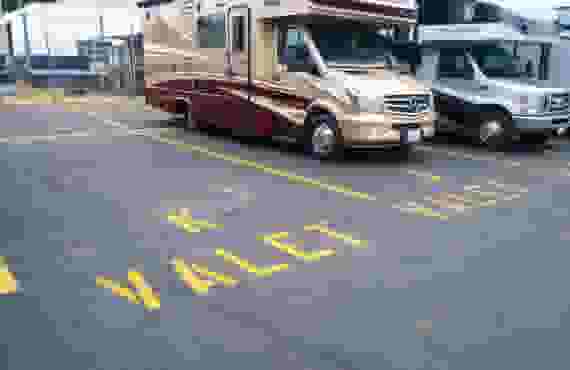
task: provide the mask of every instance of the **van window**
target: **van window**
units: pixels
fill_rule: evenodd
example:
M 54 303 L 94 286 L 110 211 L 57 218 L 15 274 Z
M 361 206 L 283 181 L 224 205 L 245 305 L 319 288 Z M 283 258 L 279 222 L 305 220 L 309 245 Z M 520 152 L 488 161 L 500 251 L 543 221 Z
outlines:
M 212 15 L 200 17 L 198 24 L 198 42 L 200 48 L 226 48 L 225 31 L 225 17 L 224 13 L 218 13 Z

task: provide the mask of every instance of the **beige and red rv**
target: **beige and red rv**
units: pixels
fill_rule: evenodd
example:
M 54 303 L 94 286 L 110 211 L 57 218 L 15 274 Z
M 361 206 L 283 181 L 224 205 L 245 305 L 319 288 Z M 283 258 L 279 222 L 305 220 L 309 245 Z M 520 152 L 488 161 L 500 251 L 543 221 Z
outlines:
M 407 73 L 391 52 L 390 36 L 396 29 L 398 34 L 411 35 L 416 24 L 415 0 L 147 0 L 137 3 L 144 11 L 144 52 L 145 94 L 147 103 L 174 114 L 184 114 L 189 127 L 202 128 L 212 125 L 230 129 L 239 135 L 265 136 L 300 141 L 311 155 L 321 159 L 330 158 L 342 153 L 345 148 L 370 148 L 396 146 L 407 150 L 422 139 L 433 135 L 435 116 L 431 91 Z

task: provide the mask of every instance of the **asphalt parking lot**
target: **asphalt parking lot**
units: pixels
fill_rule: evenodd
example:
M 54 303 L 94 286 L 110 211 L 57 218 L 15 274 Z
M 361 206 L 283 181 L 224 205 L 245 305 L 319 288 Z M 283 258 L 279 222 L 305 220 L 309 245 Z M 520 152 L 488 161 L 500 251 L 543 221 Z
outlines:
M 292 145 L 244 142 L 224 134 L 184 131 L 160 113 L 74 113 L 28 107 L 0 114 L 0 140 L 4 237 L 4 271 L 0 270 L 0 339 L 9 370 L 37 368 L 48 363 L 55 368 L 98 369 L 169 369 L 241 367 L 255 369 L 508 369 L 565 368 L 569 360 L 564 344 L 569 339 L 568 304 L 569 211 L 570 139 L 557 137 L 546 152 L 520 147 L 509 153 L 492 153 L 451 136 L 420 145 L 408 159 L 395 152 L 354 153 L 341 163 L 320 163 L 304 156 Z

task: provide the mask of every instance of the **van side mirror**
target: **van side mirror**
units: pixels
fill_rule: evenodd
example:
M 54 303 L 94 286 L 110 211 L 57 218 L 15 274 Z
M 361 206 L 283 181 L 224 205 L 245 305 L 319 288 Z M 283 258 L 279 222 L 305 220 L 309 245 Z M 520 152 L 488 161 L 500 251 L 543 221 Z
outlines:
M 532 61 L 530 60 L 528 60 L 525 67 L 525 73 L 526 73 L 528 77 L 533 78 L 535 77 L 534 65 Z

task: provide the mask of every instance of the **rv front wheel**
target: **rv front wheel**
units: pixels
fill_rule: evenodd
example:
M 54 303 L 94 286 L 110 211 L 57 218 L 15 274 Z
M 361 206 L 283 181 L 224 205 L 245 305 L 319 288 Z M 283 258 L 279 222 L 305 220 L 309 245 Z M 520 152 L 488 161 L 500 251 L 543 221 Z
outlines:
M 333 115 L 327 113 L 313 114 L 309 118 L 309 126 L 307 131 L 306 144 L 306 151 L 312 156 L 318 159 L 322 160 L 338 158 L 343 151 L 340 132 L 336 119 Z

